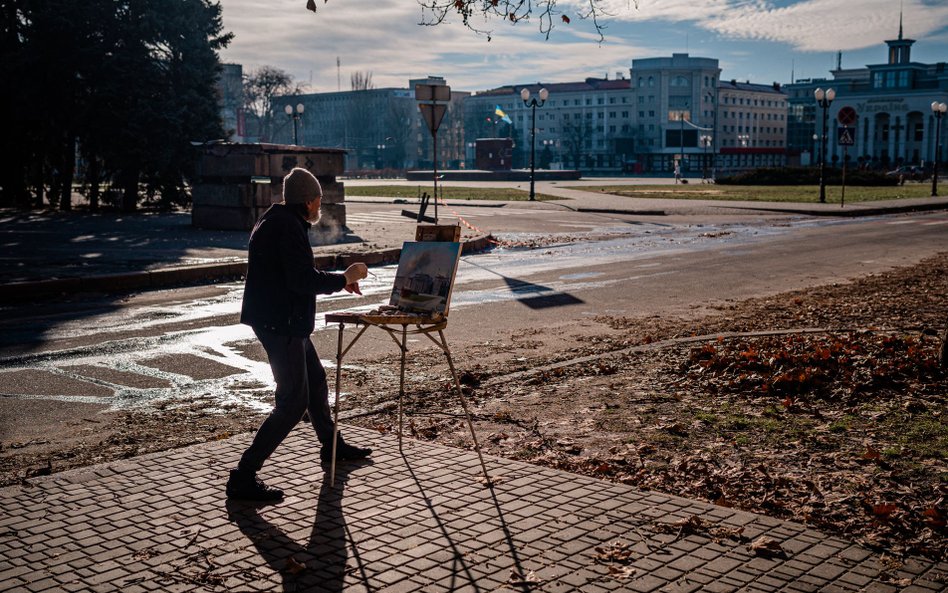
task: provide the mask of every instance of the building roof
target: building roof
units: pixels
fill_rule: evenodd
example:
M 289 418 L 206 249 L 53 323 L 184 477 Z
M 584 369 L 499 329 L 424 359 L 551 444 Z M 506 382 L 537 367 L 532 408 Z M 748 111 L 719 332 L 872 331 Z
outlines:
M 488 96 L 519 95 L 521 89 L 527 88 L 533 94 L 545 87 L 551 94 L 558 93 L 591 91 L 604 90 L 624 90 L 630 88 L 630 79 L 610 79 L 588 78 L 581 82 L 540 83 L 509 85 L 488 90 L 476 92 L 473 96 Z
M 781 94 L 782 95 L 786 94 L 781 88 L 780 84 L 776 82 L 770 85 L 751 83 L 749 81 L 740 82 L 733 79 L 730 81 L 719 80 L 718 89 L 723 90 L 735 90 L 765 93 Z

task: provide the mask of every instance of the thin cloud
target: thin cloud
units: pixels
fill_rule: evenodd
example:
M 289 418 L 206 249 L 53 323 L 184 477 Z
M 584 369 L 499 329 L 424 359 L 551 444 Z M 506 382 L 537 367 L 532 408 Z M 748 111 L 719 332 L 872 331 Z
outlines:
M 898 6 L 889 0 L 861 0 L 856 8 L 852 0 L 806 0 L 779 6 L 771 1 L 713 0 L 702 2 L 679 0 L 639 0 L 639 9 L 627 17 L 620 14 L 615 18 L 635 21 L 660 20 L 672 22 L 692 22 L 696 26 L 716 33 L 725 38 L 771 41 L 785 43 L 798 50 L 810 52 L 861 49 L 875 45 L 896 35 L 898 27 Z M 907 35 L 916 38 L 923 38 L 944 28 L 948 20 L 948 4 L 928 5 L 918 0 L 909 0 L 903 4 L 904 26 Z M 606 0 L 607 11 L 614 11 L 626 5 L 624 0 Z

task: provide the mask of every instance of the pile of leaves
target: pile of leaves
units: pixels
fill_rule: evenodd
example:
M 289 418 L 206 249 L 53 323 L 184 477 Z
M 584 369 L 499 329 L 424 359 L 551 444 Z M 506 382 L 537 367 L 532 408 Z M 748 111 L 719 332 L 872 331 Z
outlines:
M 864 399 L 888 395 L 900 395 L 911 389 L 915 396 L 940 392 L 942 396 L 947 372 L 939 366 L 940 341 L 923 336 L 882 334 L 871 332 L 854 332 L 841 335 L 811 336 L 799 334 L 736 342 L 719 339 L 717 343 L 707 343 L 692 350 L 682 372 L 709 393 L 768 395 L 780 399 L 788 409 L 800 400 L 826 400 L 852 404 Z

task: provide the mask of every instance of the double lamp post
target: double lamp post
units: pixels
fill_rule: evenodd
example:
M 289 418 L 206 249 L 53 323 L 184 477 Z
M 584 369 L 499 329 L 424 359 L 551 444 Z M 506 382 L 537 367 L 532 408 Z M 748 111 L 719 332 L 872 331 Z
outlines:
M 530 184 L 529 201 L 535 201 L 535 160 L 536 108 L 544 105 L 549 95 L 548 91 L 542 87 L 538 92 L 538 97 L 531 98 L 531 94 L 529 90 L 525 88 L 521 90 L 520 96 L 525 106 L 531 108 L 531 145 L 530 168 Z
M 938 165 L 941 158 L 940 133 L 942 125 L 941 126 L 942 119 L 948 109 L 948 105 L 943 102 L 934 101 L 931 105 L 931 109 L 934 117 L 935 129 L 935 152 L 933 161 L 932 184 L 931 197 L 937 197 L 937 187 Z
M 825 168 L 827 145 L 828 109 L 835 98 L 836 94 L 835 90 L 831 88 L 824 91 L 822 88 L 818 88 L 813 92 L 818 104 L 822 109 L 822 132 L 820 156 L 820 162 L 819 203 L 826 203 L 825 184 Z
M 298 129 L 299 121 L 304 111 L 304 106 L 302 103 L 298 103 L 295 108 L 289 104 L 285 105 L 284 110 L 287 116 L 293 120 L 294 146 L 299 144 L 298 137 Z

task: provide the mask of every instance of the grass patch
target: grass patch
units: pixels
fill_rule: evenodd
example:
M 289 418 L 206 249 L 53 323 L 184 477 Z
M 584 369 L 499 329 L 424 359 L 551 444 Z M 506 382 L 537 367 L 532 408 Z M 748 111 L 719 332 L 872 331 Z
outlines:
M 819 186 L 737 186 L 689 184 L 690 185 L 659 185 L 589 186 L 568 188 L 584 191 L 604 193 L 633 198 L 696 200 L 746 201 L 786 202 L 791 203 L 819 203 Z M 931 192 L 930 184 L 920 183 L 907 184 L 903 186 L 889 187 L 846 187 L 845 202 L 865 202 L 900 199 L 929 197 Z M 827 203 L 840 203 L 841 195 L 841 188 L 837 186 L 827 186 L 826 191 Z
M 484 200 L 507 201 L 529 201 L 529 191 L 510 188 L 488 188 L 441 186 L 439 192 L 444 200 Z M 421 192 L 430 190 L 430 188 L 418 189 L 422 186 L 382 185 L 374 185 L 370 186 L 361 186 L 345 187 L 346 196 L 363 196 L 416 199 L 420 196 Z M 563 200 L 559 197 L 537 193 L 536 197 L 537 201 Z

